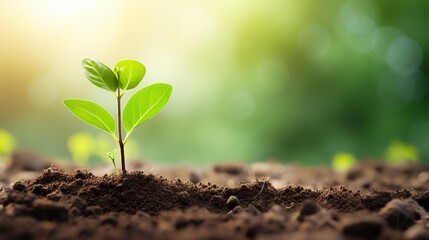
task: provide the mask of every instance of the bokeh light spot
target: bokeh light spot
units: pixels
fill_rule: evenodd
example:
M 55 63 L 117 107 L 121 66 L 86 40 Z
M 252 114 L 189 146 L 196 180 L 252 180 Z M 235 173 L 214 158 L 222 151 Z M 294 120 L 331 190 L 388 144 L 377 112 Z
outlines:
M 348 30 L 356 34 L 366 34 L 370 32 L 374 27 L 375 25 L 373 20 L 367 16 L 363 15 L 353 15 L 348 18 L 345 23 Z
M 329 31 L 325 26 L 317 24 L 310 24 L 303 29 L 300 34 L 298 40 L 298 45 L 302 51 L 312 58 L 317 59 L 324 57 L 328 54 L 331 47 L 331 35 Z
M 89 164 L 89 158 L 95 147 L 95 141 L 94 137 L 90 134 L 86 132 L 79 132 L 72 135 L 68 138 L 68 148 L 70 152 L 72 155 L 73 161 L 77 164 L 81 166 L 88 166 Z
M 359 15 L 367 16 L 372 19 L 375 19 L 376 15 L 376 12 L 371 2 L 367 0 L 350 0 L 348 1 L 344 1 L 344 2 L 340 10 L 340 17 L 343 22 L 346 23 L 349 18 L 354 16 Z
M 0 129 L 0 155 L 8 155 L 14 150 L 16 143 L 15 138 L 7 131 L 3 129 Z
M 402 141 L 393 141 L 388 147 L 385 152 L 385 158 L 391 162 L 398 163 L 399 163 L 407 161 L 418 161 L 420 155 L 418 149 L 413 145 L 401 142 Z
M 340 152 L 335 155 L 332 160 L 332 167 L 335 171 L 342 172 L 347 170 L 354 166 L 356 162 L 357 161 L 355 156 L 353 154 L 345 152 Z
M 404 74 L 408 74 L 413 72 L 417 70 L 420 66 L 422 61 L 423 56 L 422 51 L 419 45 L 413 40 L 407 37 L 401 36 L 396 39 L 390 46 L 387 53 L 387 61 L 392 70 L 396 72 Z
M 390 46 L 394 41 L 396 39 L 402 35 L 401 32 L 394 28 L 390 27 L 378 27 L 372 31 L 370 39 L 372 51 L 374 52 L 376 56 L 383 60 L 387 59 L 387 54 Z

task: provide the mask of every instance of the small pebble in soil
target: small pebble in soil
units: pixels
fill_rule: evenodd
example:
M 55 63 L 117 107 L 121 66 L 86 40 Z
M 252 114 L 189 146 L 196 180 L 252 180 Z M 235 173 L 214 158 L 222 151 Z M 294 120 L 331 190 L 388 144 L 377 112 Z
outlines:
M 235 215 L 239 213 L 244 211 L 243 207 L 239 206 L 237 206 L 226 214 L 231 215 Z
M 380 210 L 380 215 L 388 222 L 389 226 L 402 231 L 407 229 L 411 226 L 424 215 L 426 215 L 425 210 L 420 207 L 414 200 L 410 199 L 402 200 L 398 199 L 394 199 L 388 203 L 385 207 Z
M 189 177 L 189 181 L 194 184 L 196 184 L 200 182 L 201 182 L 202 178 L 200 175 L 200 174 L 197 173 L 193 171 L 194 172 L 190 172 Z
M 363 176 L 364 174 L 363 170 L 361 169 L 350 169 L 346 174 L 346 179 L 352 181 L 353 181 Z
M 244 210 L 248 213 L 255 216 L 260 215 L 261 213 L 254 205 L 250 204 L 249 204 L 247 208 Z
M 25 182 L 21 180 L 19 180 L 14 183 L 12 188 L 15 190 L 20 191 L 24 191 L 26 188 Z
M 321 211 L 321 207 L 315 202 L 310 200 L 306 200 L 308 201 L 305 201 L 299 212 L 297 219 L 299 221 L 304 221 L 307 216 L 310 216 L 317 213 Z
M 244 164 L 240 163 L 219 163 L 213 167 L 213 170 L 217 173 L 225 173 L 233 175 L 236 175 L 241 174 L 246 172 L 246 168 Z
M 228 199 L 226 203 L 228 209 L 232 210 L 233 209 L 237 206 L 241 205 L 240 201 L 239 200 L 236 196 L 232 195 L 228 198 Z
M 383 221 L 377 218 L 367 217 L 363 219 L 352 220 L 345 224 L 343 226 L 341 231 L 344 236 L 361 239 L 375 239 L 382 235 L 382 234 L 384 230 L 384 226 Z
M 84 214 L 86 216 L 98 216 L 104 213 L 103 209 L 99 206 L 90 206 L 85 209 Z
M 425 183 L 429 181 L 429 173 L 427 172 L 421 172 L 421 174 L 420 172 L 417 178 L 418 180 L 419 181 L 423 183 Z

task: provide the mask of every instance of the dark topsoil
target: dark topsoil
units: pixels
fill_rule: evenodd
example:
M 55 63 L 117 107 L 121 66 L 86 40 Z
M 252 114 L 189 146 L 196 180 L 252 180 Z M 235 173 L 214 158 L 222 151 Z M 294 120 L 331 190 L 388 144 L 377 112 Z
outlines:
M 28 181 L 19 180 L 0 188 L 0 239 L 429 239 L 429 166 L 416 164 L 388 165 L 372 162 L 362 162 L 347 173 L 339 174 L 323 168 L 314 169 L 270 163 L 261 163 L 253 165 L 231 164 L 221 164 L 206 170 L 193 170 L 181 168 L 167 168 L 163 172 L 169 179 L 139 171 L 131 172 L 124 176 L 106 175 L 98 177 L 87 171 L 77 170 L 71 173 L 66 173 L 54 167 L 49 168 L 36 178 Z M 4 176 L 13 171 L 10 167 L 4 172 Z M 180 178 L 170 180 L 175 175 Z

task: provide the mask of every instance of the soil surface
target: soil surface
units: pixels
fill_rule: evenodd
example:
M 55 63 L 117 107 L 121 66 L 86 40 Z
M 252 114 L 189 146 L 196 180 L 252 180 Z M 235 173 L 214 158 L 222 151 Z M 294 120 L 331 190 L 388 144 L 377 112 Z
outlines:
M 237 163 L 218 164 L 212 168 L 202 169 L 171 167 L 156 167 L 156 172 L 147 171 L 133 171 L 124 176 L 111 174 L 97 176 L 87 170 L 64 171 L 52 166 L 37 174 L 46 165 L 41 164 L 33 169 L 16 165 L 17 158 L 13 156 L 9 164 L 1 175 L 2 186 L 0 190 L 0 239 L 417 239 L 429 239 L 429 167 L 420 164 L 391 165 L 364 160 L 346 173 L 336 173 L 326 168 L 307 168 L 276 163 L 257 163 L 248 165 Z M 31 171 L 30 179 L 14 180 L 20 171 Z M 155 167 L 136 163 L 133 168 L 146 169 Z

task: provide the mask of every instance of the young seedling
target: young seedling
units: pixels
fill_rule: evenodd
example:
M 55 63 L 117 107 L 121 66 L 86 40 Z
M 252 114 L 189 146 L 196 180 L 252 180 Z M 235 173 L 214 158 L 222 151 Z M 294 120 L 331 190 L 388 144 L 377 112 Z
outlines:
M 115 170 L 116 174 L 119 175 L 119 173 L 118 169 L 116 165 L 115 159 L 116 149 L 112 150 L 114 151 L 108 152 L 103 154 L 103 156 L 106 156 L 111 160 Z
M 145 66 L 140 62 L 133 60 L 124 60 L 117 63 L 113 71 L 108 67 L 102 63 L 85 57 L 82 62 L 84 73 L 88 80 L 96 86 L 106 90 L 112 92 L 116 99 L 117 105 L 117 125 L 111 114 L 105 109 L 99 105 L 90 101 L 79 99 L 67 99 L 63 101 L 70 111 L 83 121 L 111 134 L 119 146 L 121 159 L 121 165 L 122 173 L 126 174 L 124 146 L 135 128 L 155 115 L 167 104 L 172 92 L 172 86 L 164 83 L 158 83 L 145 87 L 134 94 L 129 100 L 121 115 L 121 99 L 126 91 L 137 87 L 143 78 L 146 72 Z M 126 130 L 127 134 L 123 139 L 122 126 Z

